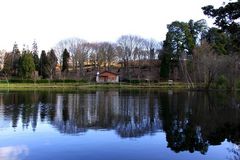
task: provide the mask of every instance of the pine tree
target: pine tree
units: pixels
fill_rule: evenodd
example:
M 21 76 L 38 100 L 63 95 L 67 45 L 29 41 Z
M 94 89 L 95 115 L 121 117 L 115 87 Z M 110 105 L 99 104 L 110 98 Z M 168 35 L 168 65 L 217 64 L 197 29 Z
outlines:
M 51 80 L 54 76 L 56 72 L 57 60 L 58 62 L 56 55 L 55 56 L 55 52 L 52 48 L 49 53 L 48 51 L 48 53 L 47 56 L 49 64 L 49 66 L 48 70 L 50 74 L 50 78 Z
M 68 72 L 69 67 L 68 63 L 70 56 L 70 55 L 66 48 L 65 48 L 63 53 L 62 56 L 62 70 L 60 71 L 65 72 L 65 71 Z
M 39 71 L 39 64 L 38 49 L 37 43 L 34 39 L 34 41 L 32 45 L 32 50 L 33 58 L 35 66 L 36 71 Z
M 39 75 L 43 77 L 41 78 L 49 78 L 50 76 L 49 69 L 48 71 L 49 66 L 49 62 L 46 52 L 43 50 L 41 53 L 39 64 Z
M 20 58 L 19 62 L 20 70 L 20 75 L 24 78 L 31 78 L 32 74 L 35 70 L 35 66 L 32 54 L 28 51 L 25 51 Z
M 161 62 L 160 75 L 162 78 L 167 79 L 169 78 L 170 68 L 171 55 L 169 53 L 165 52 L 164 52 L 161 58 Z
M 16 76 L 18 73 L 19 65 L 20 51 L 16 42 L 14 44 L 12 53 L 11 58 L 11 68 L 10 68 L 12 75 Z

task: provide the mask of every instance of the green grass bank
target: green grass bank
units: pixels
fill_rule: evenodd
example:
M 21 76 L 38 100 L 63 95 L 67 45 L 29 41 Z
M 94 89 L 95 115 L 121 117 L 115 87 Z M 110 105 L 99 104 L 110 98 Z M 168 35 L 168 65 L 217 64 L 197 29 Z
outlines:
M 187 89 L 189 88 L 188 84 L 180 82 L 175 82 L 171 85 L 168 84 L 168 82 L 148 83 L 116 83 L 114 84 L 110 83 L 106 83 L 102 84 L 90 82 L 53 82 L 49 81 L 45 83 L 29 82 L 25 82 L 21 83 L 17 82 L 1 82 L 0 85 L 0 89 L 5 90 L 7 89 L 12 90 L 38 90 L 53 89 L 57 90 L 70 89 L 101 89 L 116 88 L 123 89 L 127 89 L 146 88 L 150 88 L 175 89 Z

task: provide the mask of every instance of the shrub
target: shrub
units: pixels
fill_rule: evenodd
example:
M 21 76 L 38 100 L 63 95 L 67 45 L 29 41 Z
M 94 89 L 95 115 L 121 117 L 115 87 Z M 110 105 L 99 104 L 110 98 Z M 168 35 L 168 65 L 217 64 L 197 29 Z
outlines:
M 9 83 L 34 83 L 34 80 L 30 79 L 11 79 L 10 78 Z
M 227 89 L 228 87 L 228 82 L 227 78 L 223 75 L 219 76 L 216 82 L 216 88 L 219 89 Z
M 239 79 L 236 83 L 236 89 L 240 89 L 240 81 Z
M 87 81 L 86 80 L 82 80 L 66 79 L 65 80 L 59 79 L 54 80 L 44 79 L 40 79 L 35 81 L 32 79 L 9 79 L 8 82 L 11 83 L 35 83 L 33 82 L 40 83 L 75 83 L 79 82 L 80 83 L 87 83 Z M 7 83 L 7 80 L 0 80 L 0 83 Z
M 79 83 L 87 83 L 88 81 L 83 79 L 82 80 L 78 80 Z
M 6 80 L 0 80 L 0 83 L 8 83 L 8 81 Z
M 49 80 L 47 79 L 39 79 L 41 80 L 37 80 L 36 83 L 49 83 Z

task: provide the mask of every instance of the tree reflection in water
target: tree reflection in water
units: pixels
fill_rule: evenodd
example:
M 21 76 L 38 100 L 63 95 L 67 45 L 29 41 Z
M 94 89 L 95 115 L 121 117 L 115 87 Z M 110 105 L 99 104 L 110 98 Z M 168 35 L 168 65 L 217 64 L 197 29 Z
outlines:
M 230 149 L 229 147 L 228 150 L 230 153 L 233 153 L 232 156 L 228 157 L 229 160 L 240 160 L 240 144 L 238 145 L 234 145 L 234 147 Z
M 177 152 L 188 150 L 189 152 L 199 151 L 203 154 L 207 152 L 209 145 L 218 145 L 226 139 L 233 143 L 239 143 L 240 127 L 240 119 L 239 115 L 240 111 L 236 104 L 238 101 L 231 96 L 233 95 L 221 94 L 212 94 L 212 95 L 195 92 L 181 92 L 168 96 L 164 94 L 160 96 L 162 98 L 161 102 L 163 110 L 163 128 L 167 135 L 168 147 Z
M 165 131 L 166 137 L 169 147 L 176 152 L 185 151 L 193 152 L 198 151 L 203 154 L 207 152 L 209 145 L 218 145 L 225 140 L 229 141 L 236 144 L 240 142 L 240 116 L 239 100 L 237 96 L 221 93 L 182 92 L 166 92 L 138 90 L 132 91 L 110 91 L 94 91 L 71 93 L 39 92 L 13 92 L 5 93 L 0 95 L 0 116 L 4 117 L 4 122 L 9 121 L 14 128 L 21 124 L 23 128 L 29 128 L 29 124 L 32 127 L 33 131 L 37 130 L 37 123 L 49 123 L 62 133 L 69 134 L 76 134 L 87 131 L 89 129 L 100 129 L 115 130 L 118 135 L 122 137 L 136 137 L 143 136 L 147 134 L 153 134 L 158 131 Z M 239 149 L 235 151 L 239 154 Z

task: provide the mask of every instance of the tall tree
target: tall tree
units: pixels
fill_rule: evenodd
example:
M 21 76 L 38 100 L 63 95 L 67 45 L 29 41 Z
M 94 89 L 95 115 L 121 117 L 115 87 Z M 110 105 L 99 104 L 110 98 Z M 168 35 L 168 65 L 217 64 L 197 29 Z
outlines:
M 116 53 L 114 49 L 114 44 L 110 44 L 109 42 L 107 49 L 107 53 L 106 58 L 108 67 L 107 67 L 109 71 L 110 69 L 112 61 L 113 63 L 116 59 Z
M 191 37 L 189 38 L 192 38 L 193 45 L 190 51 L 191 53 L 189 54 L 192 54 L 193 48 L 195 48 L 196 45 L 200 45 L 201 43 L 201 42 L 207 33 L 208 32 L 208 28 L 206 20 L 202 19 L 200 20 L 199 20 L 195 22 L 193 20 L 189 20 L 188 25 L 190 32 Z
M 19 66 L 20 51 L 16 42 L 15 41 L 13 48 L 11 59 L 11 63 L 12 63 L 11 67 L 10 71 L 11 69 L 11 74 L 15 76 L 18 74 Z
M 87 43 L 86 41 L 78 38 L 67 38 L 69 39 L 65 39 L 58 42 L 54 49 L 56 51 L 55 53 L 58 59 L 58 61 L 61 67 L 62 65 L 62 54 L 65 48 L 66 49 L 67 49 L 70 55 L 72 62 L 72 66 L 74 70 L 77 70 L 77 59 L 78 47 L 80 44 Z
M 228 51 L 232 53 L 240 52 L 240 25 L 239 21 L 240 17 L 240 2 L 239 0 L 236 2 L 231 2 L 226 5 L 222 6 L 218 8 L 214 8 L 214 6 L 210 5 L 203 7 L 202 7 L 204 14 L 209 16 L 213 18 L 215 18 L 215 20 L 214 24 L 221 28 L 221 30 L 227 33 L 230 37 L 231 42 L 230 40 L 231 47 L 228 48 Z
M 203 42 L 203 44 L 202 45 L 195 48 L 194 51 L 193 61 L 194 67 L 195 77 L 194 79 L 198 82 L 204 82 L 206 88 L 209 89 L 211 85 L 214 81 L 218 75 L 220 71 L 220 67 L 222 62 L 222 57 L 215 53 L 212 47 L 207 42 Z
M 42 50 L 39 63 L 39 75 L 43 76 L 41 77 L 45 79 L 45 78 L 49 78 L 50 74 L 49 71 L 48 67 L 49 69 L 49 65 L 50 63 L 46 53 L 45 50 Z
M 164 49 L 174 54 L 179 55 L 185 52 L 191 55 L 193 52 L 193 50 L 197 44 L 199 44 L 202 38 L 206 33 L 207 32 L 207 28 L 206 21 L 204 20 L 200 20 L 196 22 L 195 22 L 192 20 L 191 19 L 188 23 L 176 21 L 172 22 L 171 24 L 167 26 L 168 30 L 166 37 L 166 39 L 164 42 Z
M 193 42 L 194 43 L 190 32 L 188 24 L 184 22 L 174 21 L 169 25 L 167 26 L 168 30 L 166 37 L 166 39 L 164 42 L 164 46 L 162 46 L 166 48 L 163 48 L 173 54 L 179 55 L 186 51 L 189 52 L 193 46 Z
M 75 57 L 76 66 L 79 67 L 79 70 L 76 71 L 80 71 L 77 73 L 81 76 L 85 76 L 84 65 L 84 64 L 88 59 L 90 49 L 91 51 L 92 45 L 86 42 L 82 41 L 81 43 L 78 43 L 76 53 L 74 59 Z
M 168 79 L 169 78 L 170 68 L 171 59 L 172 57 L 170 53 L 166 52 L 165 52 L 160 56 L 162 57 L 159 57 L 161 61 L 160 73 L 160 77 L 164 79 Z
M 39 61 L 38 50 L 38 46 L 36 41 L 34 40 L 33 44 L 32 45 L 32 50 L 33 58 L 35 66 L 36 71 L 39 71 Z
M 34 61 L 32 54 L 28 51 L 24 52 L 20 58 L 20 75 L 24 78 L 31 78 L 32 74 L 35 70 L 35 66 Z
M 121 52 L 117 52 L 121 54 L 119 54 L 119 60 L 120 58 L 123 63 L 124 69 L 125 74 L 128 79 L 131 79 L 131 76 L 129 68 L 129 61 L 132 60 L 136 60 L 137 56 L 134 52 L 135 48 L 138 47 L 139 49 L 142 44 L 143 40 L 141 37 L 134 35 L 123 35 L 117 40 L 117 44 L 120 48 L 121 46 Z M 119 48 L 118 51 L 120 51 Z M 135 52 L 135 53 L 139 53 L 137 52 Z
M 167 73 L 171 72 L 174 70 L 169 70 L 169 65 L 170 69 L 173 69 L 178 68 L 181 74 L 183 75 L 180 77 L 185 77 L 186 82 L 191 82 L 191 78 L 187 70 L 186 60 L 188 55 L 193 55 L 193 50 L 196 46 L 201 44 L 202 38 L 206 34 L 207 28 L 206 21 L 204 20 L 200 20 L 196 22 L 192 21 L 191 19 L 188 23 L 176 21 L 172 22 L 171 24 L 167 26 L 168 30 L 166 37 L 166 39 L 163 44 L 163 51 L 164 55 L 162 55 L 162 65 L 160 71 L 160 75 L 163 77 L 168 77 Z M 168 60 L 170 57 L 171 61 Z M 170 66 L 170 61 L 171 63 L 172 61 L 171 66 Z
M 65 48 L 62 55 L 62 70 L 60 71 L 64 72 L 68 72 L 69 67 L 68 63 L 70 56 L 70 55 L 67 49 Z
M 52 78 L 54 77 L 56 72 L 56 68 L 58 60 L 55 54 L 55 52 L 52 48 L 48 53 L 47 56 L 49 64 L 49 68 L 48 68 L 50 75 L 50 79 L 54 79 Z
M 6 53 L 5 54 L 4 59 L 3 72 L 6 76 L 10 76 L 12 74 L 11 69 L 12 71 L 12 53 L 8 52 Z
M 114 45 L 108 42 L 101 42 L 103 43 L 98 43 L 97 46 L 96 58 L 98 66 L 98 70 L 100 70 L 101 66 L 103 65 L 105 70 L 109 70 L 110 68 L 111 63 L 115 60 L 116 56 L 113 46 Z
M 228 40 L 229 42 L 227 34 L 221 31 L 220 29 L 216 28 L 213 27 L 212 29 L 211 27 L 205 36 L 206 41 L 212 46 L 216 53 L 221 54 L 228 54 L 227 49 L 228 51 Z

